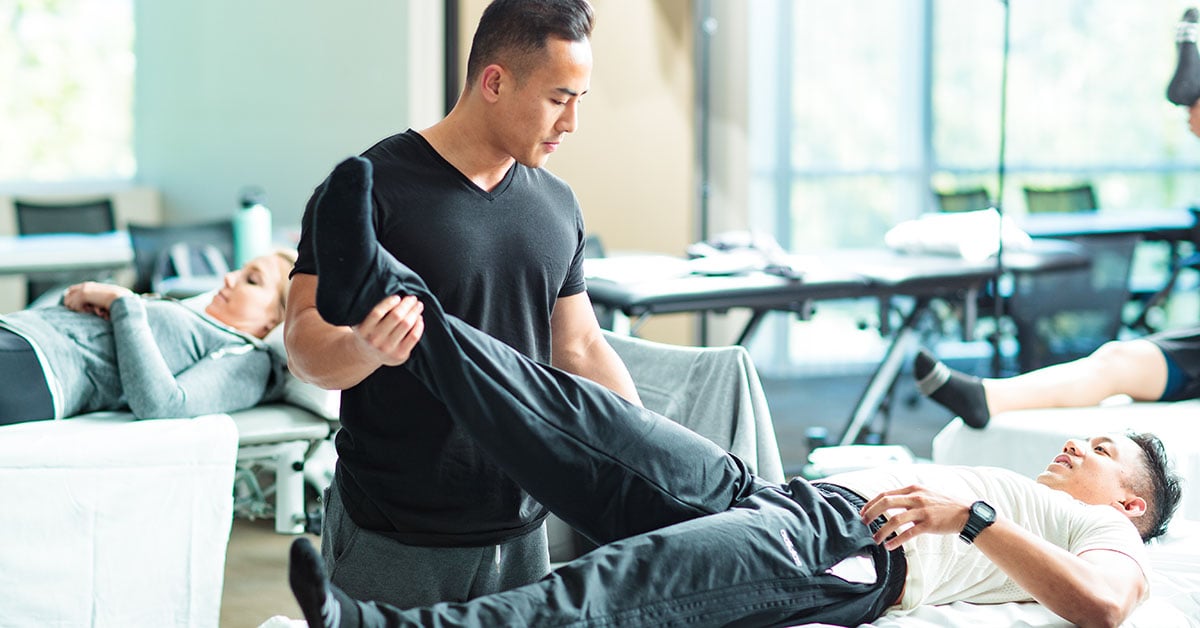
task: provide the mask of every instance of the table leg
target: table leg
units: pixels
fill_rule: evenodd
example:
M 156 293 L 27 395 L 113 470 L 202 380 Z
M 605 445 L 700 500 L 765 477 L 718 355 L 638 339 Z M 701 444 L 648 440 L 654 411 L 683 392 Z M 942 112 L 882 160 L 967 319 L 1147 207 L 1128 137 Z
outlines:
M 921 316 L 927 311 L 929 303 L 927 299 L 922 298 L 915 301 L 912 309 L 897 330 L 879 366 L 872 375 L 864 392 L 855 407 L 837 445 L 842 446 L 854 444 L 862 431 L 878 411 L 889 391 L 903 369 L 903 365 L 916 346 L 919 334 L 916 330 L 916 324 Z

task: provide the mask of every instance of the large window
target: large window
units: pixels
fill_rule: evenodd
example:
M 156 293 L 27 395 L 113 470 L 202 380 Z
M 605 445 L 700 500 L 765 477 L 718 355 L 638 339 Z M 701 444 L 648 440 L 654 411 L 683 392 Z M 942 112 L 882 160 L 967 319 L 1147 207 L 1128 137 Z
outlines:
M 7 35 L 0 39 L 0 118 L 3 122 L 3 139 L 0 143 L 0 185 L 79 180 L 116 180 L 132 178 L 135 168 L 132 145 L 132 112 L 134 65 L 132 0 L 14 0 L 0 3 L 0 19 L 5 22 Z
M 1184 8 L 1167 3 L 1067 0 L 1051 3 L 1018 0 L 1011 2 L 1006 161 L 1005 207 L 1019 212 L 1025 210 L 1021 186 L 1091 182 L 1097 189 L 1100 206 L 1109 210 L 1184 206 L 1200 199 L 1200 140 L 1187 132 L 1185 111 L 1166 102 L 1165 90 L 1175 65 L 1174 28 Z M 982 181 L 995 193 L 1000 113 L 1000 63 L 1003 53 L 1003 3 L 991 1 L 990 19 L 979 19 L 978 2 L 937 0 L 934 4 L 933 72 L 931 98 L 933 117 L 932 151 L 936 185 L 949 188 Z
M 1175 28 L 1185 6 L 1172 3 L 1134 3 L 1121 0 L 893 0 L 759 0 L 744 3 L 747 47 L 748 212 L 751 228 L 770 231 L 793 250 L 879 245 L 885 232 L 898 222 L 933 209 L 933 191 L 983 185 L 996 197 L 1000 148 L 1005 11 L 1009 11 L 1007 103 L 1003 210 L 1024 212 L 1023 186 L 1091 182 L 1104 210 L 1125 211 L 1154 207 L 1182 207 L 1200 201 L 1200 140 L 1187 131 L 1186 111 L 1165 101 L 1165 89 L 1175 66 Z M 803 329 L 788 326 L 793 348 L 787 362 L 813 353 L 811 344 L 794 342 Z M 847 326 L 855 327 L 865 314 L 859 309 L 846 313 Z M 760 344 L 786 347 L 776 336 Z

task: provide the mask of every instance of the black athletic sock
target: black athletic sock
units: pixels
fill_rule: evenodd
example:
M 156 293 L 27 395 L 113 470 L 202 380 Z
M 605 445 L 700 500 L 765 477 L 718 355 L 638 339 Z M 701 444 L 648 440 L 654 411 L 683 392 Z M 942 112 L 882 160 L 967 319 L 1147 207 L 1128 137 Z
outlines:
M 360 157 L 351 157 L 337 165 L 328 179 L 316 203 L 314 219 L 314 249 L 317 265 L 318 283 L 316 301 L 318 312 L 329 323 L 335 325 L 357 325 L 384 297 L 408 292 L 401 286 L 401 278 L 423 288 L 425 284 L 408 268 L 398 264 L 377 242 L 371 207 L 372 167 L 370 162 Z
M 342 620 L 359 617 L 353 609 L 354 603 L 349 597 L 331 585 L 325 573 L 321 557 L 306 538 L 296 538 L 291 547 L 289 566 L 289 584 L 310 628 L 339 628 L 353 625 L 352 622 Z
M 990 419 L 985 391 L 980 378 L 953 370 L 932 356 L 928 351 L 920 349 L 914 360 L 914 376 L 917 381 L 917 387 L 922 393 L 955 413 L 969 426 L 975 428 L 984 428 Z

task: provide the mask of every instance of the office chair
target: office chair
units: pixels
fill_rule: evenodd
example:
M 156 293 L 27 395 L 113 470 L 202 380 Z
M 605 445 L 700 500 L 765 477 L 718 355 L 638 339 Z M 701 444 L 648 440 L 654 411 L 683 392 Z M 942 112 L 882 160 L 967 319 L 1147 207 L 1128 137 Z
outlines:
M 1092 184 L 1086 183 L 1072 186 L 1055 188 L 1024 187 L 1024 191 L 1028 213 L 1064 213 L 1084 211 L 1095 211 L 1098 205 Z
M 969 211 L 985 209 L 991 207 L 991 199 L 986 189 L 982 187 L 944 192 L 934 190 L 939 210 L 943 212 Z
M 1134 277 L 1128 297 L 1130 303 L 1136 305 L 1138 313 L 1128 325 L 1129 329 L 1144 333 L 1156 331 L 1149 319 L 1154 311 L 1169 295 L 1173 289 L 1181 271 L 1188 269 L 1200 269 L 1200 257 L 1194 254 L 1180 259 L 1175 259 L 1176 255 L 1172 247 L 1172 262 L 1167 280 L 1163 282 L 1153 280 L 1147 281 Z M 1098 205 L 1092 186 L 1085 184 L 1073 187 L 1057 189 L 1025 189 L 1029 212 L 1045 211 L 1050 212 L 1095 211 Z M 1200 227 L 1194 227 L 1191 240 L 1195 244 L 1200 242 Z M 1159 246 L 1163 243 L 1147 242 L 1138 245 L 1144 247 Z M 1193 209 L 1193 213 L 1200 217 L 1200 210 Z
M 596 234 L 586 234 L 584 244 L 584 255 L 585 259 L 593 259 L 606 257 L 606 249 L 600 237 Z M 615 321 L 615 313 L 605 308 L 593 305 L 593 309 L 601 328 L 610 331 L 613 329 Z
M 1030 213 L 1043 212 L 1060 212 L 1097 211 L 1098 204 L 1093 188 L 1089 183 L 1075 186 L 1060 188 L 1025 188 L 1027 208 Z M 1156 282 L 1135 281 L 1128 293 L 1128 301 L 1136 305 L 1139 313 L 1127 327 L 1146 332 L 1152 331 L 1148 318 L 1155 306 L 1162 302 L 1172 289 L 1180 271 L 1200 264 L 1200 258 L 1177 260 L 1165 284 Z M 1089 246 L 1097 240 L 1088 238 L 1084 243 Z
M 1142 307 L 1138 315 L 1128 326 L 1132 329 L 1149 333 L 1157 331 L 1151 324 L 1149 319 L 1153 310 L 1164 303 L 1175 288 L 1181 273 L 1185 270 L 1200 270 L 1200 207 L 1190 207 L 1189 210 L 1193 217 L 1193 225 L 1191 229 L 1189 240 L 1192 246 L 1192 252 L 1185 256 L 1179 256 L 1173 253 L 1168 278 L 1160 288 L 1137 300 L 1141 303 Z
M 45 204 L 14 200 L 18 235 L 29 235 L 57 233 L 74 233 L 95 234 L 115 231 L 115 220 L 113 204 L 109 197 L 82 202 L 61 204 Z M 28 275 L 26 283 L 26 303 L 31 303 L 40 295 L 59 286 L 89 280 L 106 279 L 106 276 L 93 273 L 49 272 Z
M 1096 238 L 1071 238 L 1083 246 L 1092 259 L 1091 267 L 1077 270 L 1018 275 L 1014 279 L 1012 296 L 1008 298 L 1008 313 L 1014 325 L 1019 346 L 1017 360 L 1020 371 L 1024 372 L 1086 356 L 1105 342 L 1115 339 L 1123 323 L 1122 312 L 1130 294 L 1129 277 L 1134 248 L 1140 240 L 1136 235 Z
M 224 274 L 231 268 L 234 251 L 233 222 L 229 219 L 196 224 L 156 226 L 129 223 L 128 230 L 134 254 L 135 280 L 132 289 L 138 293 L 153 292 L 176 298 L 185 298 L 219 287 Z M 189 274 L 180 272 L 181 264 L 191 264 L 193 268 L 206 270 L 186 282 L 178 281 L 173 284 L 167 281 L 172 274 Z M 174 260 L 180 253 L 198 259 Z M 176 247 L 184 243 L 186 247 Z
M 606 257 L 606 249 L 600 237 L 596 234 L 589 234 L 585 236 L 584 245 L 584 258 L 602 258 Z

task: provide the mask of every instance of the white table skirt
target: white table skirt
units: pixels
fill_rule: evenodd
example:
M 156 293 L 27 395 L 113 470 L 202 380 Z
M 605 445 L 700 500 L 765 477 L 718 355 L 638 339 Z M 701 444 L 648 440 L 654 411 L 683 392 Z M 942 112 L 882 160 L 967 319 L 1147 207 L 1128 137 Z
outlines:
M 237 430 L 230 416 L 218 415 L 187 419 L 133 421 L 125 413 L 100 413 L 81 418 L 0 426 L 0 486 L 5 490 L 0 512 L 0 626 L 17 626 L 160 626 L 217 626 L 232 511 L 231 491 L 238 440 Z

